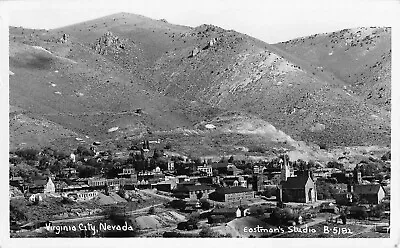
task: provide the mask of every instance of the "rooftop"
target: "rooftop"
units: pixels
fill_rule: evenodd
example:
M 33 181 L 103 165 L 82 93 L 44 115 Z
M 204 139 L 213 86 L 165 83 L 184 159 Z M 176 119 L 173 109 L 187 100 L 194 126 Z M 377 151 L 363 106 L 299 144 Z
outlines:
M 288 177 L 287 180 L 282 182 L 282 188 L 287 189 L 295 189 L 304 188 L 309 178 L 308 176 L 299 176 L 295 177 Z
M 246 192 L 250 192 L 253 190 L 244 187 L 238 186 L 234 187 L 225 187 L 219 188 L 216 190 L 218 193 L 227 194 L 239 193 Z
M 358 185 L 354 185 L 354 192 L 358 194 L 377 194 L 379 191 L 381 187 L 381 185 L 379 184 L 360 184 Z

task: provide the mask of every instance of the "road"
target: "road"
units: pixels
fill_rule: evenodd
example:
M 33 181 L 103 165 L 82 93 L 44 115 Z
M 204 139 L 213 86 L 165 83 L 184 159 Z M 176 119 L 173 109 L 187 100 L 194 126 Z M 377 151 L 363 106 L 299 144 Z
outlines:
M 154 192 L 154 190 L 145 189 L 143 190 L 139 190 L 142 192 L 146 194 L 147 194 L 158 197 L 166 199 L 170 201 L 174 200 L 178 199 L 177 198 L 169 196 L 163 195 L 158 194 Z

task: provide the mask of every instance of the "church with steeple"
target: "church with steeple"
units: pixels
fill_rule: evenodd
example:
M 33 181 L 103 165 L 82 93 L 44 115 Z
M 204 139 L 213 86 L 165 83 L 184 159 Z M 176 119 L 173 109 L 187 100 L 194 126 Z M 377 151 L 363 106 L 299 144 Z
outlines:
M 281 180 L 278 189 L 279 194 L 277 196 L 278 201 L 283 202 L 294 202 L 311 203 L 317 201 L 317 194 L 316 185 L 313 177 L 310 170 L 297 176 L 294 175 L 294 171 L 289 164 L 289 159 L 286 154 L 280 159 L 281 169 Z

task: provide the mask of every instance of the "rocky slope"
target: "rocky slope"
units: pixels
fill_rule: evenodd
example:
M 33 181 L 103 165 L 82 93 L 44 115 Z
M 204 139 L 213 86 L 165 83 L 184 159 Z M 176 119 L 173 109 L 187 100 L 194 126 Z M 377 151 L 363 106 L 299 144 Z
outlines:
M 355 93 L 360 96 L 368 102 L 384 108 L 385 110 L 390 111 L 391 77 L 391 28 L 381 27 L 363 27 L 359 28 L 346 29 L 335 32 L 315 35 L 296 39 L 277 44 L 275 45 L 292 54 L 313 64 L 316 73 L 325 71 L 333 74 L 333 76 L 345 82 L 344 89 L 351 94 Z

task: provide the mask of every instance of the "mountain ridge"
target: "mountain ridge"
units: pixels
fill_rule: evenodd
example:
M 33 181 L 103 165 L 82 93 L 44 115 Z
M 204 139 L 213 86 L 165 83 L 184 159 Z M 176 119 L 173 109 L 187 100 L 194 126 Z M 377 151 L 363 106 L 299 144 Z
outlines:
M 272 45 L 247 35 L 206 24 L 195 27 L 178 26 L 164 21 L 122 13 L 51 30 L 29 30 L 10 27 L 10 70 L 15 74 L 10 76 L 10 106 L 22 109 L 31 118 L 45 118 L 80 135 L 112 141 L 143 137 L 152 133 L 182 129 L 194 130 L 202 135 L 190 136 L 194 141 L 221 138 L 221 133 L 205 133 L 198 130 L 200 123 L 208 123 L 230 111 L 253 116 L 249 119 L 238 119 L 232 115 L 231 121 L 242 127 L 251 127 L 264 121 L 293 138 L 315 148 L 362 145 L 390 145 L 390 104 L 382 106 L 366 99 L 367 92 L 345 90 L 350 85 L 327 69 L 323 72 L 314 71 L 315 63 L 279 44 Z M 249 145 L 253 142 L 261 142 L 256 134 L 247 131 L 237 136 Z M 117 132 L 107 133 L 108 129 L 115 126 L 121 127 Z M 384 86 L 390 85 L 390 80 L 382 77 Z M 384 101 L 390 101 L 390 95 L 381 94 Z

